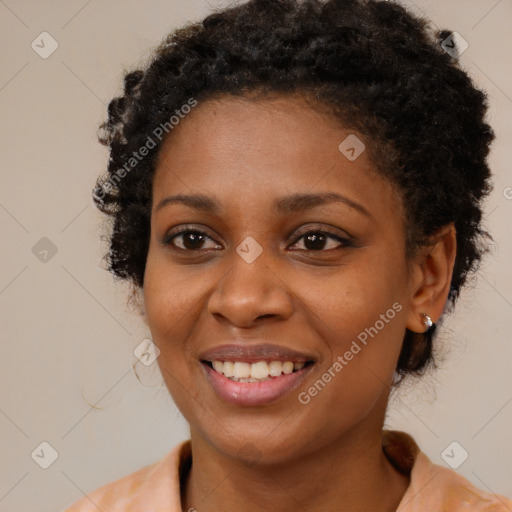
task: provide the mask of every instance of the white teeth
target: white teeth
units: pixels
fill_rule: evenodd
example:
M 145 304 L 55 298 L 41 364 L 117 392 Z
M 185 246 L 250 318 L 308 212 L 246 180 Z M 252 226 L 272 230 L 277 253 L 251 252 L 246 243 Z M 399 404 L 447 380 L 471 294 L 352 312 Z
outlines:
M 285 374 L 289 374 L 293 372 L 294 364 L 293 362 L 287 361 L 283 363 L 283 373 Z
M 235 362 L 234 364 L 234 368 L 233 370 L 235 379 L 236 378 L 249 378 L 250 376 L 250 370 L 251 366 L 249 363 L 243 362 Z
M 223 373 L 224 365 L 221 361 L 213 361 L 212 364 L 214 370 L 220 373 Z
M 233 377 L 229 379 L 238 382 L 262 382 L 267 380 L 271 380 L 271 378 L 270 377 L 262 378 L 264 379 L 248 378 L 242 378 L 238 379 Z
M 281 361 L 271 361 L 269 365 L 269 372 L 270 376 L 274 377 L 278 377 L 282 372 L 282 365 Z
M 254 378 L 259 379 L 268 377 L 269 371 L 268 364 L 264 361 L 258 361 L 260 362 L 253 363 L 251 364 L 250 373 L 251 377 Z
M 227 377 L 234 377 L 234 363 L 230 361 L 223 362 L 223 366 L 220 370 L 216 370 L 220 373 L 222 373 Z
M 253 363 L 249 363 L 237 361 L 237 362 L 228 361 L 224 362 L 217 360 L 212 362 L 212 366 L 215 371 L 222 374 L 232 380 L 239 382 L 259 382 L 268 380 L 272 377 L 278 377 L 283 374 L 288 374 L 301 369 L 305 366 L 305 362 L 277 361 L 272 361 L 268 363 L 265 361 L 260 361 Z

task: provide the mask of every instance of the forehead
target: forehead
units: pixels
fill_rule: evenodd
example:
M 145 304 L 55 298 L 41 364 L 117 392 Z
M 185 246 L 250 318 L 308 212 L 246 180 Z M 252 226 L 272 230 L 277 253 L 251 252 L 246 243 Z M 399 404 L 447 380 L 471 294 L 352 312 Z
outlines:
M 338 140 L 344 133 L 348 133 L 333 116 L 327 115 L 325 106 L 316 105 L 308 102 L 300 96 L 280 96 L 261 99 L 228 96 L 202 102 L 180 122 L 163 143 L 160 153 L 164 155 L 171 151 L 176 158 L 177 149 L 185 149 L 182 144 L 189 143 L 187 154 L 180 153 L 180 157 L 194 160 L 221 157 L 230 151 L 233 157 L 249 156 L 258 151 L 264 165 L 266 158 L 300 160 L 307 156 L 307 164 L 312 158 L 321 163 L 321 153 L 339 156 Z M 358 165 L 369 163 L 364 154 Z
M 283 193 L 336 192 L 351 196 L 366 204 L 392 204 L 399 200 L 396 188 L 381 176 L 363 148 L 363 139 L 352 131 L 342 127 L 338 121 L 299 97 L 277 97 L 269 99 L 253 99 L 226 97 L 200 103 L 174 129 L 164 141 L 160 150 L 153 187 L 154 205 L 170 193 L 211 192 L 227 202 L 245 201 L 251 199 L 262 205 Z M 354 153 L 345 153 L 347 140 L 359 154 L 355 159 L 346 158 Z

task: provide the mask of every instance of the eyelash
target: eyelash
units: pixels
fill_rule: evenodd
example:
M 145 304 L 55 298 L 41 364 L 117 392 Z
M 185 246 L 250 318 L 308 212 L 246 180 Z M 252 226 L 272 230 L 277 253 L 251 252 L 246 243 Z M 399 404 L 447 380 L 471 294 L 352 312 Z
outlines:
M 297 237 L 292 244 L 293 246 L 306 236 L 310 234 L 320 234 L 335 240 L 341 244 L 340 246 L 333 249 L 322 249 L 316 250 L 300 249 L 301 251 L 310 252 L 326 252 L 334 250 L 338 250 L 344 247 L 353 247 L 354 245 L 350 239 L 341 237 L 324 229 L 317 228 L 319 229 L 310 229 L 302 233 L 297 234 Z M 191 249 L 185 249 L 180 247 L 176 247 L 172 242 L 172 240 L 186 233 L 192 233 L 204 236 L 209 239 L 215 241 L 204 232 L 195 228 L 185 226 L 167 235 L 163 240 L 163 245 L 170 246 L 174 249 L 190 252 L 198 252 L 205 249 L 199 249 L 195 250 Z

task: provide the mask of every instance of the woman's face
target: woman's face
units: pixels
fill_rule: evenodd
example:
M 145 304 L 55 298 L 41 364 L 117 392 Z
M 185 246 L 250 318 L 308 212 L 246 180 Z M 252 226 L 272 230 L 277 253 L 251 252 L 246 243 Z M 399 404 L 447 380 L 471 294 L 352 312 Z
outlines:
M 344 436 L 380 431 L 410 307 L 411 285 L 406 269 L 404 215 L 401 199 L 394 187 L 375 172 L 360 141 L 295 97 L 253 101 L 231 98 L 201 103 L 173 130 L 161 148 L 153 186 L 151 237 L 144 281 L 145 311 L 153 339 L 161 352 L 158 360 L 166 385 L 193 432 L 225 454 L 242 457 L 255 452 L 261 460 L 278 462 L 323 449 Z M 249 370 L 268 381 L 236 382 L 221 372 L 246 377 Z M 307 362 L 301 370 L 268 379 L 270 371 L 289 371 L 291 362 L 298 369 Z M 271 361 L 290 361 L 285 366 Z

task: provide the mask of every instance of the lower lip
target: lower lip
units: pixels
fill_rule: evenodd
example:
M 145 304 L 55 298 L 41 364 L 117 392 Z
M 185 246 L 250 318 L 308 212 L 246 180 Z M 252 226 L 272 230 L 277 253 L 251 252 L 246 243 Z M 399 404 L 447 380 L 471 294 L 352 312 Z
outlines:
M 214 390 L 220 398 L 232 404 L 242 406 L 258 406 L 267 404 L 277 400 L 293 390 L 299 385 L 313 366 L 312 363 L 302 369 L 287 375 L 283 374 L 282 375 L 263 382 L 236 382 L 215 371 L 205 363 L 200 364 L 205 370 L 207 379 L 212 386 Z

